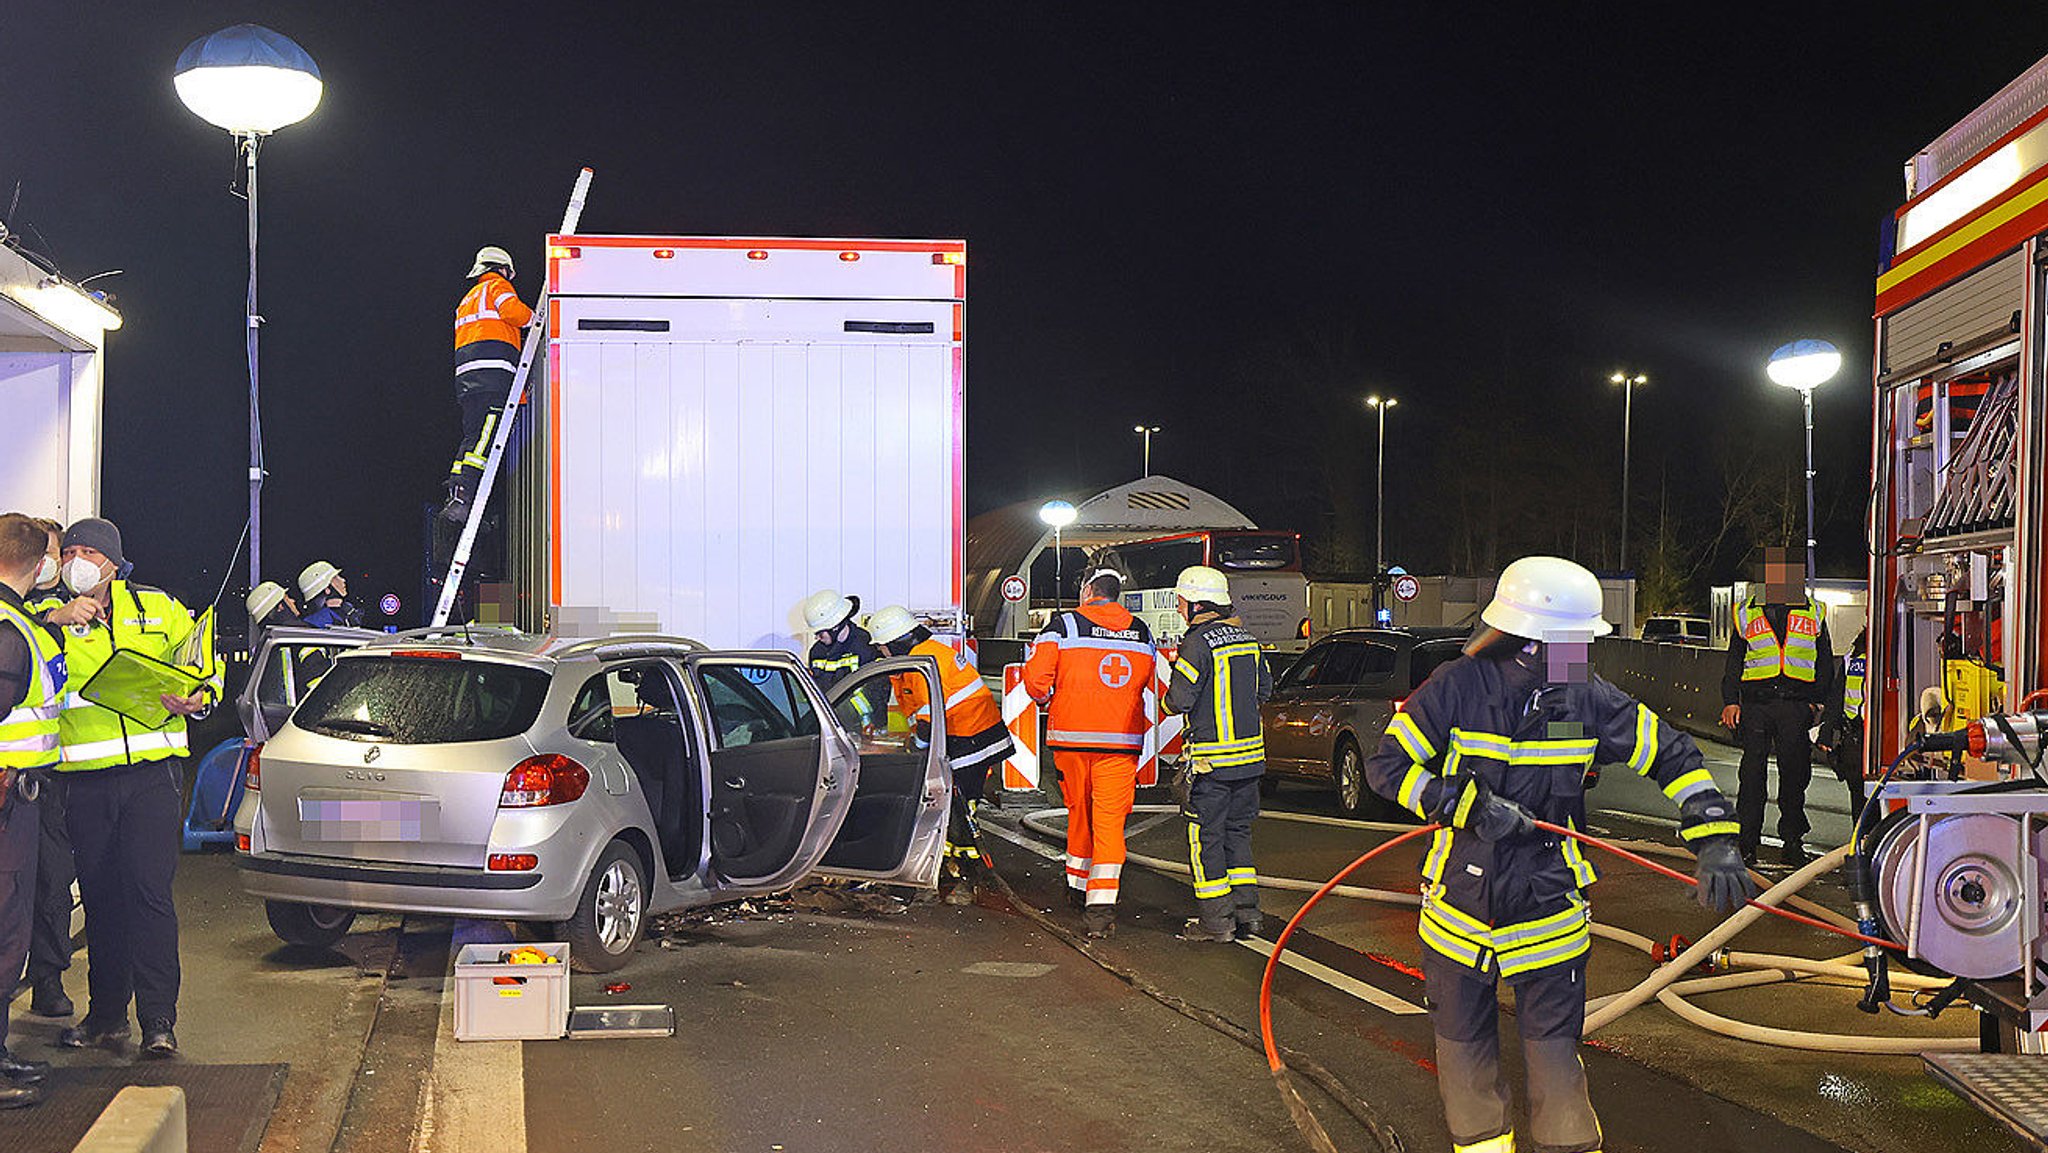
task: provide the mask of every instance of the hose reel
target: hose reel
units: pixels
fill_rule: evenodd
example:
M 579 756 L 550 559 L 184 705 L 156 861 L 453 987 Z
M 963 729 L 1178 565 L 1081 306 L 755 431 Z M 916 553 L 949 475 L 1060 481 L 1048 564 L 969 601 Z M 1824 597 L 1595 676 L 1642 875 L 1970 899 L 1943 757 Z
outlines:
M 2048 890 L 2048 828 L 2035 828 L 2023 845 L 2024 816 L 1981 811 L 1922 817 L 1903 812 L 1890 817 L 1877 828 L 1871 858 L 1880 915 L 1888 935 L 1911 946 L 1909 965 L 1916 961 L 1938 973 L 1983 980 L 2002 978 L 2018 973 L 2029 958 L 2037 958 L 2044 925 L 2042 894 Z

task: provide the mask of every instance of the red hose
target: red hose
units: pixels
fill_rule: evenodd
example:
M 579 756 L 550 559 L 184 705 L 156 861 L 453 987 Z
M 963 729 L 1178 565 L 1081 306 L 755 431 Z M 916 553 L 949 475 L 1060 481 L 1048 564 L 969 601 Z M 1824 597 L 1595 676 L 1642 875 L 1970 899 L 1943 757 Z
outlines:
M 1403 833 L 1366 851 L 1335 875 L 1308 898 L 1279 934 L 1265 966 L 1259 993 L 1259 1019 L 1263 1042 L 1270 1068 L 1277 1073 L 1287 1068 L 1277 1049 L 1272 1023 L 1271 1006 L 1272 990 L 1281 955 L 1300 922 L 1319 901 L 1363 865 L 1393 847 L 1439 828 L 1431 823 Z M 1538 820 L 1535 827 L 1606 851 L 1662 875 L 1697 887 L 1697 879 L 1596 837 L 1575 830 Z M 1801 914 L 1750 900 L 1746 903 L 1783 918 L 1847 938 L 1904 952 L 1904 947 L 1892 941 L 1847 930 Z

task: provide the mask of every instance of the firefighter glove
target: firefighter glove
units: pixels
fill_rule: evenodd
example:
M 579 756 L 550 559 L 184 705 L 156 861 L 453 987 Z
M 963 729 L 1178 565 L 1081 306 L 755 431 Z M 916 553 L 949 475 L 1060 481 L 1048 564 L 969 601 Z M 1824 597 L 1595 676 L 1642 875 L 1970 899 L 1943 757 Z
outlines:
M 1515 802 L 1498 797 L 1477 777 L 1468 777 L 1445 817 L 1454 828 L 1470 831 L 1484 841 L 1492 843 L 1534 831 L 1534 815 Z
M 1179 808 L 1182 815 L 1191 820 L 1197 819 L 1198 815 L 1192 804 L 1192 785 L 1195 773 L 1192 762 L 1183 762 L 1181 766 L 1175 773 L 1169 787 L 1170 792 Z
M 1734 838 L 1725 836 L 1707 838 L 1698 850 L 1696 872 L 1698 902 L 1707 910 L 1725 914 L 1741 907 L 1756 893 L 1756 887 L 1742 859 Z

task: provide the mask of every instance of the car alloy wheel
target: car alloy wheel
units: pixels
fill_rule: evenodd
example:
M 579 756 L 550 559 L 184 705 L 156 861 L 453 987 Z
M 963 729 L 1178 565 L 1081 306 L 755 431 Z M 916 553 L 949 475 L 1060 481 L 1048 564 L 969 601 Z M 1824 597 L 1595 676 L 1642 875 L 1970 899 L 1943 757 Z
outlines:
M 1339 750 L 1335 773 L 1335 779 L 1340 805 L 1346 813 L 1357 814 L 1363 807 L 1364 787 L 1361 758 L 1358 749 L 1347 741 Z
M 616 953 L 628 948 L 637 937 L 644 904 L 641 884 L 637 873 L 626 860 L 612 860 L 603 871 L 598 884 L 594 911 L 598 940 L 608 953 Z

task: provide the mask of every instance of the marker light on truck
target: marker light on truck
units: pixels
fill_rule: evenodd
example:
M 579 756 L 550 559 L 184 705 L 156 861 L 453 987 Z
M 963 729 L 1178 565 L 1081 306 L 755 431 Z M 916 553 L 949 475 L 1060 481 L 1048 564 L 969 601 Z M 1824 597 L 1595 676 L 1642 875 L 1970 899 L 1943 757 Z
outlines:
M 580 258 L 580 246 L 549 246 L 548 255 L 550 259 L 575 259 Z
M 769 255 L 769 251 L 756 249 L 757 250 L 750 250 L 746 253 L 747 259 L 754 261 L 764 261 L 768 259 Z
M 860 253 L 855 251 L 841 251 L 838 257 L 842 262 L 857 262 L 860 258 Z
M 952 265 L 959 266 L 965 264 L 965 257 L 963 252 L 942 252 L 933 254 L 932 263 L 936 265 Z
M 675 255 L 675 250 L 668 248 L 661 248 L 653 250 L 652 254 L 655 259 L 663 259 L 661 260 L 673 259 Z

